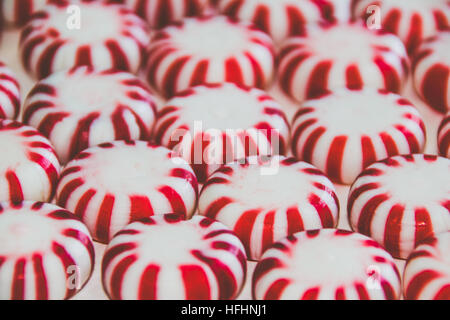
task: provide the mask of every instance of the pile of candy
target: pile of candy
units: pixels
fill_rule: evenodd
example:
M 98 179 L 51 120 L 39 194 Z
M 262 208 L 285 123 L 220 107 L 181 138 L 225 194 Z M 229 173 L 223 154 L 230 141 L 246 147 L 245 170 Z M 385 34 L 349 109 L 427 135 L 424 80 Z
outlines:
M 0 64 L 0 299 L 70 299 L 96 280 L 110 299 L 237 299 L 248 281 L 254 299 L 450 299 L 450 28 L 450 3 L 446 0 L 411 1 L 377 0 L 17 0 L 0 2 L 0 24 L 3 35 L 2 50 L 15 51 L 3 36 L 19 33 L 18 66 Z M 413 100 L 421 100 L 430 112 L 443 119 L 436 133 Z M 21 85 L 24 77 L 35 84 L 26 93 Z M 413 99 L 404 89 L 412 85 L 416 92 Z M 97 268 L 100 276 L 89 278 Z

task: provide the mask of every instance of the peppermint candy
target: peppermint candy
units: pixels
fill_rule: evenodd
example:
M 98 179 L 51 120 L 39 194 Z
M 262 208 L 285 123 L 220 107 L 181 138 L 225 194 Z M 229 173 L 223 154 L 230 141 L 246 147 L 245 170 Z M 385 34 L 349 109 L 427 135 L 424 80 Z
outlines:
M 172 156 L 171 151 L 163 147 L 155 146 L 143 141 L 117 141 L 112 143 L 106 143 L 86 150 L 77 155 L 63 170 L 57 191 L 57 203 L 73 212 L 85 223 L 95 239 L 103 243 L 108 243 L 115 234 L 131 222 L 157 214 L 172 212 L 188 217 L 192 216 L 196 207 L 196 202 L 198 189 L 197 180 L 189 165 L 183 159 Z
M 109 2 L 122 3 L 126 4 L 129 7 L 141 17 L 145 19 L 152 28 L 159 29 L 180 21 L 186 17 L 200 16 L 205 12 L 209 4 L 209 0 L 108 0 Z
M 7 1 L 1 1 L 0 6 L 0 20 L 7 26 L 20 27 L 26 24 L 30 19 L 34 13 L 44 8 L 47 3 L 55 0 L 15 0 L 11 1 L 5 0 Z
M 445 157 L 450 158 L 450 112 L 449 112 L 442 121 L 440 126 L 439 128 L 438 141 L 439 151 L 441 156 Z
M 96 71 L 89 67 L 82 66 L 67 71 L 55 73 L 37 83 L 29 94 L 24 106 L 23 122 L 33 126 L 51 140 L 62 162 L 66 163 L 81 151 L 89 147 L 116 140 L 149 140 L 154 125 L 156 114 L 156 107 L 153 96 L 143 82 L 133 75 L 126 72 L 116 70 Z
M 148 38 L 145 22 L 136 15 L 121 5 L 107 3 L 103 1 L 79 0 L 77 1 L 58 1 L 48 4 L 45 9 L 34 15 L 32 19 L 22 31 L 20 45 L 21 58 L 25 70 L 34 77 L 41 79 L 46 77 L 52 73 L 83 65 L 91 66 L 97 69 L 118 69 L 134 73 L 138 71 L 143 57 L 143 52 L 148 43 Z M 77 5 L 79 17 L 69 15 L 68 10 L 70 5 Z
M 357 17 L 362 17 L 371 22 L 376 22 L 380 23 L 383 30 L 398 35 L 404 43 L 409 53 L 413 53 L 422 40 L 435 35 L 441 30 L 447 29 L 450 25 L 450 2 L 447 0 L 430 0 L 424 1 L 418 0 L 402 2 L 395 0 L 357 0 L 353 2 L 354 12 Z M 375 23 L 374 27 L 378 27 Z M 381 21 L 376 20 L 381 18 Z
M 19 116 L 20 110 L 21 99 L 20 94 L 20 85 L 15 75 L 12 70 L 7 67 L 4 63 L 0 62 L 0 119 L 15 119 Z
M 359 176 L 351 188 L 348 200 L 348 207 L 349 219 L 353 230 L 371 237 L 386 248 L 395 258 L 405 259 L 421 241 L 436 234 L 450 230 L 450 171 L 450 160 L 432 155 L 415 154 L 392 157 L 369 166 Z
M 301 102 L 305 100 L 315 98 L 339 88 L 360 89 L 365 86 L 388 90 L 397 93 L 401 91 L 406 78 L 408 67 L 408 57 L 403 44 L 395 35 L 378 32 L 368 29 L 360 23 L 340 23 L 329 25 L 318 25 L 309 27 L 305 36 L 292 37 L 285 42 L 280 50 L 278 59 L 279 63 L 279 84 L 282 90 L 290 97 Z M 333 51 L 329 48 L 339 48 Z
M 249 156 L 258 155 L 285 154 L 289 138 L 289 126 L 281 106 L 266 93 L 259 89 L 241 87 L 231 83 L 197 86 L 179 94 L 167 102 L 165 107 L 160 110 L 154 136 L 156 142 L 174 150 L 192 165 L 200 182 L 205 182 L 208 177 L 223 164 Z
M 0 300 L 46 300 L 69 299 L 78 292 L 88 280 L 93 271 L 95 255 L 92 240 L 87 229 L 72 213 L 54 205 L 37 202 L 30 202 L 26 201 L 12 204 L 7 202 L 0 203 Z
M 199 213 L 209 218 L 217 220 L 232 228 L 244 245 L 249 259 L 259 260 L 263 252 L 275 242 L 287 236 L 300 231 L 321 228 L 331 228 L 337 226 L 339 210 L 339 204 L 333 184 L 317 169 L 309 164 L 281 156 L 276 156 L 266 159 L 255 157 L 250 157 L 242 161 L 224 165 L 211 176 L 204 185 L 199 200 Z
M 332 23 L 339 21 L 350 21 L 350 8 L 351 0 L 341 0 L 337 1 L 329 0 L 318 1 L 314 0 L 299 1 L 287 0 L 213 0 L 219 12 L 242 21 L 252 22 L 260 29 L 268 33 L 273 38 L 276 43 L 280 43 L 287 38 L 291 36 L 304 35 L 306 24 L 325 22 Z
M 392 300 L 398 299 L 401 294 L 401 282 L 399 272 L 391 255 L 374 241 L 363 235 L 342 230 L 327 229 L 296 233 L 276 243 L 264 253 L 254 272 L 252 285 L 254 298 L 260 300 Z
M 241 290 L 245 281 L 246 273 L 246 258 L 244 249 L 240 241 L 230 230 L 220 223 L 200 216 L 194 216 L 190 221 L 184 221 L 178 214 L 159 215 L 128 225 L 113 238 L 105 253 L 102 264 L 102 276 L 104 289 L 111 299 L 138 300 L 228 300 L 236 298 Z
M 450 49 L 450 31 L 442 32 L 435 36 L 424 41 L 418 49 L 416 54 L 413 59 L 414 73 L 414 84 L 417 92 L 422 99 L 430 106 L 438 112 L 444 113 L 449 110 L 450 102 L 450 59 L 448 53 Z
M 448 252 L 450 252 L 450 232 L 446 232 L 430 238 L 420 243 L 408 258 L 404 273 L 404 280 L 403 285 L 405 298 L 409 300 L 450 300 L 450 261 L 448 257 Z
M 292 151 L 297 158 L 313 164 L 322 171 L 335 182 L 343 184 L 351 184 L 362 170 L 373 163 L 391 156 L 402 154 L 418 153 L 423 151 L 426 142 L 425 125 L 419 113 L 411 103 L 400 95 L 370 88 L 360 90 L 340 89 L 314 100 L 306 101 L 294 117 L 293 126 Z
M 0 120 L 0 145 L 3 151 L 0 160 L 0 201 L 4 201 L 9 200 L 15 203 L 25 200 L 44 201 L 50 201 L 53 197 L 56 187 L 60 170 L 60 165 L 54 150 L 49 141 L 37 131 L 33 128 L 11 120 Z
M 235 22 L 223 16 L 211 16 L 200 18 L 187 18 L 180 24 L 168 27 L 154 34 L 149 47 L 146 68 L 147 80 L 153 88 L 166 98 L 172 97 L 177 93 L 193 86 L 209 83 L 231 82 L 245 86 L 263 88 L 267 87 L 271 82 L 274 70 L 274 62 L 273 43 L 268 35 L 246 24 Z

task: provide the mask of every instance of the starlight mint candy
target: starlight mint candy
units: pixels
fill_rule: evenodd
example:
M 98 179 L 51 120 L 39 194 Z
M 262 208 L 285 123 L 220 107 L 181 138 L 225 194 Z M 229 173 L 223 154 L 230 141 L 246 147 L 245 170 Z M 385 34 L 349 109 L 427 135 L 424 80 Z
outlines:
M 24 68 L 33 76 L 41 79 L 56 71 L 64 70 L 76 66 L 85 65 L 92 66 L 98 69 L 107 69 L 114 68 L 135 73 L 140 66 L 144 48 L 148 45 L 148 38 L 144 21 L 123 6 L 114 4 L 108 4 L 103 1 L 80 0 L 75 2 L 58 1 L 46 6 L 44 10 L 35 15 L 28 25 L 22 30 L 20 45 L 21 57 Z M 78 23 L 76 17 L 71 18 L 67 11 L 71 4 L 76 4 L 79 8 L 80 15 Z
M 156 108 L 153 97 L 145 85 L 135 76 L 126 72 L 116 71 L 96 71 L 88 67 L 78 67 L 66 72 L 58 72 L 38 82 L 31 91 L 24 105 L 23 121 L 33 126 L 50 139 L 55 147 L 61 161 L 65 163 L 72 158 L 79 152 L 91 146 L 116 140 L 149 140 L 155 119 Z
M 159 118 L 155 131 L 155 142 L 174 149 L 193 166 L 199 181 L 204 182 L 220 165 L 252 155 L 285 154 L 289 137 L 289 126 L 280 105 L 262 90 L 240 87 L 231 83 L 219 84 L 194 87 L 171 99 L 159 113 Z
M 402 89 L 407 73 L 408 56 L 402 43 L 395 35 L 369 30 L 361 23 L 341 23 L 332 25 L 312 26 L 307 29 L 305 37 L 293 37 L 287 40 L 282 47 L 279 56 L 279 81 L 281 87 L 286 94 L 301 102 L 307 99 L 315 98 L 337 88 L 360 89 L 365 85 L 398 93 Z M 329 48 L 336 48 L 334 51 Z
M 201 193 L 199 201 L 199 213 L 208 217 L 219 221 L 232 228 L 244 244 L 249 258 L 253 260 L 258 260 L 266 249 L 276 241 L 296 232 L 311 229 L 336 227 L 338 221 L 339 203 L 332 183 L 317 169 L 309 164 L 281 156 L 275 156 L 266 160 L 258 157 L 250 157 L 243 161 L 233 163 L 223 166 L 212 175 L 205 184 Z
M 161 28 L 173 23 L 181 20 L 186 17 L 198 16 L 205 12 L 208 7 L 209 0 L 106 0 L 110 2 L 125 3 L 130 8 L 147 21 L 152 28 Z
M 388 0 L 377 1 L 371 0 L 355 0 L 353 4 L 355 17 L 362 17 L 366 20 L 371 14 L 376 19 L 381 19 L 380 23 L 383 30 L 396 34 L 402 39 L 411 54 L 423 39 L 434 35 L 440 30 L 444 30 L 450 26 L 450 6 L 448 0 L 429 0 L 425 1 L 419 0 L 406 1 Z M 379 17 L 376 16 L 378 11 Z
M 399 273 L 392 256 L 374 241 L 367 237 L 360 234 L 347 231 L 331 229 L 323 229 L 297 233 L 276 243 L 266 251 L 257 266 L 253 275 L 253 298 L 260 300 L 376 300 L 392 300 L 399 299 L 401 292 L 401 282 Z
M 0 201 L 10 200 L 14 202 L 20 202 L 24 200 L 45 201 L 50 201 L 56 188 L 58 177 L 60 170 L 60 166 L 54 150 L 49 141 L 33 128 L 11 120 L 0 120 L 0 143 L 3 151 L 0 160 Z
M 268 33 L 278 44 L 291 35 L 303 35 L 305 31 L 305 26 L 309 23 L 327 22 L 332 23 L 338 21 L 348 21 L 350 18 L 350 6 L 351 0 L 340 0 L 336 1 L 330 0 L 319 1 L 313 0 L 300 1 L 292 0 L 212 0 L 220 12 L 233 18 L 254 23 L 260 29 Z
M 194 216 L 190 221 L 184 221 L 178 214 L 159 215 L 128 225 L 113 238 L 106 251 L 102 264 L 102 276 L 104 289 L 111 299 L 136 300 L 230 300 L 236 298 L 244 285 L 246 274 L 246 258 L 244 249 L 240 241 L 230 230 L 220 223 L 200 216 Z
M 429 155 L 416 154 L 412 155 L 397 156 L 375 163 L 362 172 L 351 188 L 348 201 L 349 222 L 354 230 L 371 237 L 380 243 L 396 258 L 406 259 L 415 247 L 423 240 L 438 233 L 450 230 L 450 184 L 450 159 Z
M 0 2 L 0 20 L 7 26 L 19 27 L 22 26 L 28 22 L 33 14 L 37 11 L 44 8 L 47 3 L 52 0 L 16 0 L 10 1 L 6 0 Z
M 0 119 L 16 119 L 20 112 L 20 105 L 21 101 L 20 96 L 20 86 L 14 73 L 2 62 L 0 62 Z
M 425 40 L 418 50 L 413 59 L 414 69 L 414 82 L 416 90 L 425 102 L 437 111 L 443 113 L 449 110 L 450 102 L 450 59 L 448 53 L 450 49 L 450 31 L 446 32 L 442 32 L 436 36 Z
M 208 83 L 231 82 L 246 86 L 264 88 L 270 84 L 274 70 L 273 44 L 269 36 L 247 24 L 235 22 L 223 16 L 212 16 L 200 18 L 186 18 L 182 24 L 168 27 L 155 34 L 150 42 L 147 61 L 147 78 L 149 83 L 161 94 L 168 98 L 181 91 L 193 86 Z
M 450 111 L 443 120 L 439 128 L 438 141 L 439 150 L 440 154 L 444 157 L 450 158 Z
M 448 255 L 450 251 L 450 232 L 446 232 L 421 242 L 409 257 L 405 268 L 404 277 L 404 296 L 410 300 L 450 300 L 450 261 Z
M 306 101 L 294 117 L 293 125 L 292 152 L 297 158 L 313 164 L 321 170 L 334 181 L 338 183 L 351 184 L 363 169 L 374 162 L 394 155 L 416 153 L 423 151 L 425 144 L 425 126 L 419 113 L 410 102 L 399 95 L 382 90 L 368 89 L 356 90 L 345 89 L 337 90 L 318 99 Z
M 198 189 L 197 180 L 188 163 L 182 159 L 173 156 L 170 150 L 141 141 L 131 142 L 118 141 L 111 143 L 107 143 L 85 150 L 68 163 L 61 175 L 57 191 L 57 203 L 61 206 L 73 211 L 87 226 L 96 240 L 106 243 L 113 237 L 115 233 L 131 222 L 157 214 L 172 212 L 188 217 L 192 216 L 195 210 Z
M 71 213 L 56 206 L 39 202 L 25 202 L 12 204 L 7 202 L 1 202 L 0 210 L 0 300 L 47 300 L 68 299 L 75 295 L 88 280 L 94 268 L 94 259 L 95 255 L 92 240 L 86 227 Z

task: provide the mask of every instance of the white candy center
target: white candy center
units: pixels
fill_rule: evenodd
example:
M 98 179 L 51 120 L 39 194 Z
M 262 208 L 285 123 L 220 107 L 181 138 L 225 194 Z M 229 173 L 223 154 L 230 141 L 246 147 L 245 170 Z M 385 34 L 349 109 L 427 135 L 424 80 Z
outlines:
M 73 11 L 69 11 L 65 9 L 52 9 L 47 23 L 47 28 L 53 28 L 59 31 L 61 38 L 70 39 L 74 42 L 80 44 L 101 43 L 109 39 L 114 39 L 118 36 L 123 25 L 120 17 L 116 8 L 109 7 L 93 2 L 88 4 L 78 3 L 73 6 Z
M 203 235 L 197 227 L 189 223 L 177 223 L 175 224 L 162 224 L 152 228 L 146 228 L 142 233 L 137 236 L 137 241 L 140 245 L 139 254 L 144 261 L 161 263 L 167 265 L 178 267 L 180 261 L 184 262 L 195 261 L 190 251 L 206 249 L 206 242 L 202 239 Z
M 354 26 L 345 24 L 331 27 L 327 30 L 319 29 L 312 29 L 307 41 L 307 47 L 309 47 L 314 54 L 323 59 L 333 58 L 344 62 L 347 64 L 354 64 L 361 60 L 361 57 L 368 58 L 372 57 L 372 46 L 379 42 L 376 35 L 372 32 L 359 25 Z M 339 50 L 330 50 L 330 48 L 342 48 Z
M 144 145 L 139 146 L 124 146 L 106 149 L 96 153 L 85 161 L 83 167 L 83 174 L 87 177 L 95 177 L 95 185 L 114 194 L 129 194 L 133 193 L 140 194 L 146 194 L 151 190 L 163 185 L 167 180 L 170 169 L 174 167 L 173 162 L 166 157 L 167 153 L 162 151 L 149 148 Z
M 284 208 L 294 205 L 306 200 L 309 194 L 314 191 L 311 186 L 310 178 L 305 174 L 291 167 L 280 166 L 277 170 L 276 166 L 266 171 L 260 166 L 252 165 L 246 169 L 240 169 L 235 172 L 230 185 L 231 187 L 227 189 L 231 198 L 237 199 L 246 206 L 254 207 L 258 206 L 265 210 Z M 274 173 L 272 174 L 264 174 L 266 173 Z
M 337 237 L 333 235 L 334 231 L 329 234 L 325 234 L 323 230 L 319 237 L 303 240 L 295 246 L 292 254 L 290 267 L 287 271 L 290 275 L 300 283 L 305 284 L 309 283 L 313 284 L 326 283 L 328 287 L 334 284 L 339 285 L 350 283 L 356 280 L 365 280 L 368 278 L 366 269 L 370 264 L 371 259 L 370 255 L 367 251 L 354 237 L 348 236 Z
M 212 57 L 216 59 L 223 59 L 233 56 L 249 47 L 249 40 L 246 29 L 241 26 L 232 24 L 223 18 L 216 18 L 203 21 L 188 20 L 182 29 L 176 29 L 171 33 L 175 46 L 187 53 L 202 57 Z
M 58 99 L 60 103 L 58 107 L 73 114 L 83 115 L 98 111 L 105 113 L 115 110 L 122 97 L 124 88 L 113 76 L 104 76 L 92 74 L 87 75 L 82 73 L 78 73 L 68 77 L 63 73 L 55 79 L 58 87 Z
M 416 159 L 416 162 L 408 162 L 401 160 L 402 165 L 398 167 L 390 167 L 386 169 L 385 173 L 379 177 L 384 190 L 388 190 L 397 203 L 399 202 L 410 207 L 420 207 L 432 203 L 440 202 L 450 197 L 450 188 L 449 184 L 450 178 L 450 162 L 448 159 L 440 158 L 434 162 L 428 162 Z
M 198 130 L 212 129 L 223 130 L 230 129 L 234 130 L 239 129 L 247 129 L 256 124 L 263 114 L 264 105 L 258 101 L 256 97 L 243 90 L 237 88 L 233 85 L 225 85 L 220 88 L 211 89 L 203 88 L 197 88 L 199 94 L 193 95 L 186 98 L 181 98 L 173 100 L 173 105 L 178 105 L 183 106 L 181 118 L 187 123 L 193 125 L 197 122 Z
M 27 157 L 26 147 L 24 145 L 24 139 L 20 137 L 15 133 L 10 132 L 6 131 L 0 131 L 0 145 L 5 152 L 2 152 L 0 159 L 0 168 L 1 172 L 5 172 L 7 170 L 13 170 L 17 168 Z
M 401 123 L 402 115 L 405 111 L 396 103 L 397 96 L 385 95 L 380 94 L 375 90 L 354 91 L 350 95 L 346 89 L 341 91 L 336 91 L 332 96 L 314 101 L 310 104 L 306 103 L 305 106 L 313 106 L 317 109 L 317 113 L 323 124 L 326 124 L 328 128 L 336 134 L 346 134 L 351 137 L 363 134 L 378 134 L 384 130 L 391 128 L 393 125 Z
M 21 256 L 36 252 L 50 248 L 53 241 L 58 230 L 56 226 L 52 224 L 50 219 L 35 213 L 31 213 L 23 209 L 23 213 L 20 209 L 13 212 L 6 212 L 0 215 L 0 256 L 8 256 L 12 255 L 17 256 Z

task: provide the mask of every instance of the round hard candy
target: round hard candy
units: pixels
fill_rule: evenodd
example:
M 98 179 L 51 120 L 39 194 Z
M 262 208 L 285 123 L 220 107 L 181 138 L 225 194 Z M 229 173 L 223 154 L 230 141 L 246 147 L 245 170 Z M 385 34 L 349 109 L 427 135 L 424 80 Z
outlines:
M 155 216 L 145 220 L 132 223 L 126 227 L 115 236 L 109 245 L 105 253 L 102 264 L 103 287 L 111 299 L 118 300 L 166 300 L 226 300 L 235 299 L 242 289 L 246 275 L 246 258 L 244 249 L 240 241 L 230 230 L 220 223 L 200 216 L 194 216 L 190 221 L 185 221 L 178 215 L 169 214 Z
M 188 217 L 192 216 L 196 207 L 197 191 L 198 191 L 197 180 L 189 164 L 182 159 L 173 156 L 171 151 L 163 147 L 155 146 L 143 141 L 118 141 L 111 143 L 106 143 L 83 151 L 67 164 L 61 175 L 57 191 L 57 204 L 73 212 L 86 224 L 94 239 L 107 244 L 115 234 L 131 222 L 157 214 L 172 212 Z
M 397 94 L 371 88 L 359 90 L 340 89 L 317 99 L 306 101 L 295 115 L 292 127 L 292 152 L 297 158 L 313 164 L 322 171 L 335 182 L 343 184 L 351 184 L 362 170 L 373 163 L 391 156 L 402 154 L 418 153 L 423 151 L 426 141 L 425 126 L 421 116 L 414 106 L 406 99 Z
M 154 137 L 157 144 L 161 144 L 175 150 L 193 166 L 198 178 L 202 182 L 223 164 L 249 156 L 256 155 L 285 154 L 289 138 L 289 126 L 282 108 L 275 100 L 262 90 L 240 87 L 231 83 L 197 86 L 179 94 L 167 102 L 165 107 L 160 110 Z
M 149 140 L 156 116 L 156 107 L 153 96 L 149 91 L 144 83 L 135 76 L 126 72 L 114 70 L 96 71 L 89 67 L 82 66 L 67 71 L 55 73 L 37 83 L 29 94 L 24 104 L 23 121 L 36 128 L 52 142 L 61 161 L 65 163 L 86 148 L 115 140 Z
M 438 112 L 445 113 L 450 109 L 450 59 L 448 53 L 450 49 L 450 31 L 442 32 L 435 36 L 424 41 L 418 49 L 413 59 L 413 79 L 416 90 L 420 97 L 431 107 Z
M 375 27 L 380 27 L 385 31 L 393 33 L 399 36 L 405 44 L 409 53 L 413 53 L 423 39 L 434 35 L 440 30 L 444 30 L 450 26 L 450 3 L 446 0 L 429 0 L 425 1 L 419 0 L 400 1 L 394 0 L 356 0 L 353 4 L 354 12 L 355 16 L 364 18 Z
M 257 266 L 253 275 L 253 298 L 260 300 L 393 300 L 400 298 L 401 293 L 401 282 L 399 272 L 391 255 L 374 241 L 363 235 L 347 231 L 331 229 L 322 229 L 296 233 L 276 243 L 266 251 Z
M 148 51 L 146 68 L 147 80 L 155 90 L 167 98 L 173 97 L 177 93 L 193 86 L 210 83 L 232 82 L 243 86 L 265 88 L 271 83 L 274 71 L 274 54 L 273 43 L 269 36 L 247 24 L 235 22 L 228 18 L 221 16 L 209 16 L 200 18 L 187 18 L 180 24 L 168 27 L 154 34 L 150 43 Z
M 348 208 L 349 220 L 353 229 L 358 232 L 371 237 L 381 244 L 396 258 L 406 259 L 416 246 L 423 240 L 438 233 L 450 230 L 450 160 L 432 155 L 415 154 L 391 157 L 367 167 L 356 180 L 351 188 L 348 200 Z
M 403 44 L 395 35 L 370 30 L 360 23 L 340 23 L 338 24 L 310 26 L 304 36 L 292 37 L 285 42 L 279 52 L 279 84 L 282 90 L 290 97 L 301 102 L 305 100 L 318 97 L 335 89 L 345 88 L 352 89 L 360 89 L 366 86 L 382 89 L 398 93 L 402 90 L 406 78 L 408 67 L 408 57 Z
M 78 292 L 88 280 L 93 271 L 95 255 L 94 249 L 90 234 L 86 228 L 72 213 L 54 205 L 37 202 L 30 202 L 26 201 L 17 203 L 0 202 L 0 299 L 5 300 L 48 300 L 69 299 Z
M 259 260 L 263 252 L 275 242 L 289 235 L 300 231 L 321 228 L 331 228 L 337 226 L 339 210 L 339 204 L 333 184 L 317 169 L 310 164 L 281 156 L 275 156 L 268 159 L 253 157 L 223 166 L 212 175 L 203 186 L 199 201 L 199 213 L 212 219 L 218 220 L 234 230 L 245 246 L 249 259 Z
M 409 300 L 450 300 L 450 260 L 448 254 L 450 251 L 450 232 L 446 232 L 425 240 L 421 242 L 411 254 L 408 259 L 404 272 L 404 278 L 403 285 L 405 298 Z
M 0 201 L 4 201 L 9 200 L 13 202 L 20 202 L 24 200 L 43 201 L 50 201 L 53 197 L 56 187 L 60 170 L 60 165 L 53 147 L 48 140 L 33 128 L 12 120 L 0 120 L 0 144 L 2 151 L 0 159 Z
M 22 31 L 20 43 L 20 54 L 23 66 L 28 73 L 34 77 L 41 79 L 54 72 L 69 69 L 75 66 L 85 65 L 94 67 L 98 69 L 118 69 L 135 73 L 141 65 L 144 49 L 148 44 L 148 37 L 145 22 L 140 18 L 122 5 L 101 1 L 81 0 L 76 2 L 62 1 L 52 2 L 36 14 Z

